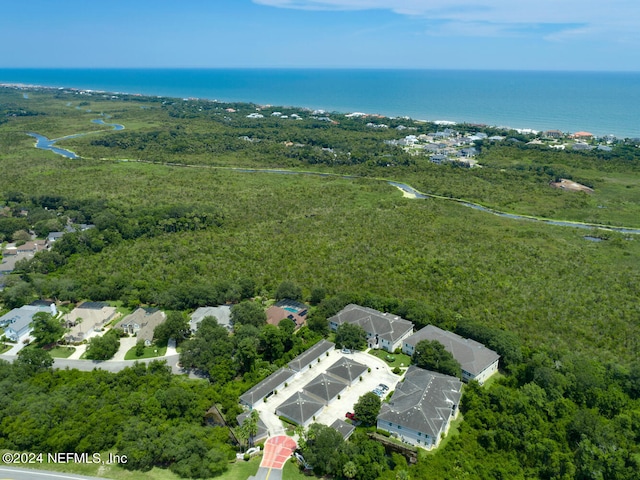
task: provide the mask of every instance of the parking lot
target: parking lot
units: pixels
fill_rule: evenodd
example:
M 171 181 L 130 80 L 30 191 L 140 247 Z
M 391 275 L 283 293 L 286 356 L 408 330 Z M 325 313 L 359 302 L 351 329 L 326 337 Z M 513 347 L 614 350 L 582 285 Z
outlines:
M 284 430 L 282 423 L 275 413 L 276 408 L 288 398 L 295 393 L 302 390 L 305 385 L 322 373 L 343 357 L 349 358 L 370 368 L 372 372 L 365 372 L 362 376 L 362 381 L 358 381 L 344 391 L 339 398 L 334 400 L 316 417 L 316 422 L 330 426 L 336 419 L 345 420 L 345 413 L 353 411 L 353 406 L 362 395 L 373 390 L 381 383 L 386 385 L 390 388 L 386 395 L 393 391 L 401 377 L 392 373 L 390 368 L 383 360 L 363 352 L 343 353 L 337 349 L 330 352 L 329 357 L 323 357 L 321 361 L 292 381 L 283 389 L 278 391 L 277 395 L 272 395 L 267 401 L 255 406 L 269 431 L 269 435 L 281 434 Z

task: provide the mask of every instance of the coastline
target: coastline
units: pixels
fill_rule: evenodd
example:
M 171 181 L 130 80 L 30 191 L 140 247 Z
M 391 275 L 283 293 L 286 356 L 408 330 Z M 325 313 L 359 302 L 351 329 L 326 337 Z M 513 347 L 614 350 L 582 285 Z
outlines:
M 0 69 L 0 83 L 17 88 L 42 88 L 78 90 L 154 97 L 187 98 L 234 103 L 249 103 L 344 113 L 361 111 L 393 118 L 406 116 L 419 121 L 436 122 L 441 119 L 459 124 L 477 124 L 524 131 L 559 130 L 565 132 L 589 131 L 600 137 L 611 134 L 621 139 L 640 137 L 640 125 L 631 107 L 640 101 L 640 73 L 467 71 L 373 70 L 219 69 L 166 69 L 36 70 Z

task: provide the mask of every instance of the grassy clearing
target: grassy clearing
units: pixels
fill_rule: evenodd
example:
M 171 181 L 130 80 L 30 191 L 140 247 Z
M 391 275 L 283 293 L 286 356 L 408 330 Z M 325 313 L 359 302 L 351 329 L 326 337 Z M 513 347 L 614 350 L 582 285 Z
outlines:
M 385 351 L 381 350 L 375 350 L 371 349 L 368 353 L 372 355 L 385 361 L 391 368 L 400 367 L 408 367 L 411 363 L 411 357 L 403 353 L 397 354 L 389 353 Z M 394 361 L 389 361 L 387 358 L 388 356 L 394 358 Z
M 141 356 L 136 355 L 136 348 L 135 346 L 128 350 L 125 356 L 125 360 L 137 360 L 149 358 L 163 357 L 166 353 L 167 347 L 158 347 L 152 345 L 144 348 L 144 352 Z
M 29 469 L 68 473 L 78 475 L 93 476 L 118 480 L 178 480 L 181 478 L 168 470 L 156 468 L 146 472 L 140 471 L 129 471 L 122 468 L 116 464 L 108 464 L 109 452 L 101 452 L 101 458 L 104 464 L 82 463 L 57 463 L 48 461 L 47 454 L 43 454 L 43 463 L 28 464 Z M 7 450 L 0 450 L 0 453 L 11 452 Z M 229 477 L 238 479 L 241 477 Z M 1 461 L 0 465 L 5 465 Z M 217 478 L 226 478 L 222 476 Z M 247 477 L 242 477 L 246 480 Z
M 237 461 L 234 463 L 230 464 L 228 470 L 222 475 L 215 478 L 219 478 L 222 480 L 245 480 L 256 474 L 259 468 L 262 457 L 260 456 L 256 456 L 247 461 Z
M 71 356 L 75 351 L 76 349 L 73 347 L 64 347 L 58 346 L 48 351 L 49 354 L 54 358 L 67 358 Z
M 2 343 L 1 345 L 0 343 L 0 354 L 2 354 L 10 350 L 10 349 L 14 346 L 10 344 L 6 344 Z

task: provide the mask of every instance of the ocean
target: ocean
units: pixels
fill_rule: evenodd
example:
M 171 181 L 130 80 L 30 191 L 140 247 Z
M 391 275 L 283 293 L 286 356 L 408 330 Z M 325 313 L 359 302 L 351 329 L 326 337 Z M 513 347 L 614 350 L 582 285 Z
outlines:
M 565 132 L 588 131 L 596 135 L 612 134 L 622 138 L 640 138 L 640 73 L 499 71 L 324 69 L 37 69 L 0 69 L 0 83 L 20 83 L 45 86 L 66 87 L 184 98 L 193 97 L 214 100 L 301 107 L 346 113 L 359 112 L 392 116 L 406 116 L 416 119 L 433 121 L 440 120 L 539 130 L 557 129 Z

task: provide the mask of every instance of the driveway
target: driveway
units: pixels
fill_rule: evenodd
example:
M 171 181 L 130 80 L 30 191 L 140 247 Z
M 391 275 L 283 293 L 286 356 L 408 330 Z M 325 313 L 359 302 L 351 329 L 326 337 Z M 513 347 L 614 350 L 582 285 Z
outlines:
M 118 350 L 112 358 L 111 361 L 124 361 L 126 353 L 132 348 L 136 346 L 137 337 L 131 337 L 127 336 L 120 339 L 120 346 Z
M 378 384 L 383 383 L 389 387 L 389 392 L 393 390 L 402 377 L 392 373 L 386 362 L 365 352 L 355 352 L 351 354 L 344 354 L 337 349 L 330 352 L 329 357 L 323 357 L 319 363 L 313 365 L 313 368 L 305 370 L 300 376 L 290 381 L 287 386 L 268 398 L 266 402 L 260 402 L 253 407 L 260 413 L 260 417 L 267 427 L 269 436 L 279 435 L 283 434 L 285 430 L 282 422 L 275 413 L 276 408 L 293 394 L 302 390 L 305 385 L 322 373 L 343 357 L 351 359 L 365 365 L 370 368 L 372 372 L 365 372 L 362 376 L 362 381 L 358 381 L 344 391 L 339 399 L 335 399 L 316 417 L 316 422 L 329 426 L 337 419 L 345 420 L 346 412 L 353 411 L 353 407 L 362 395 L 375 389 Z

